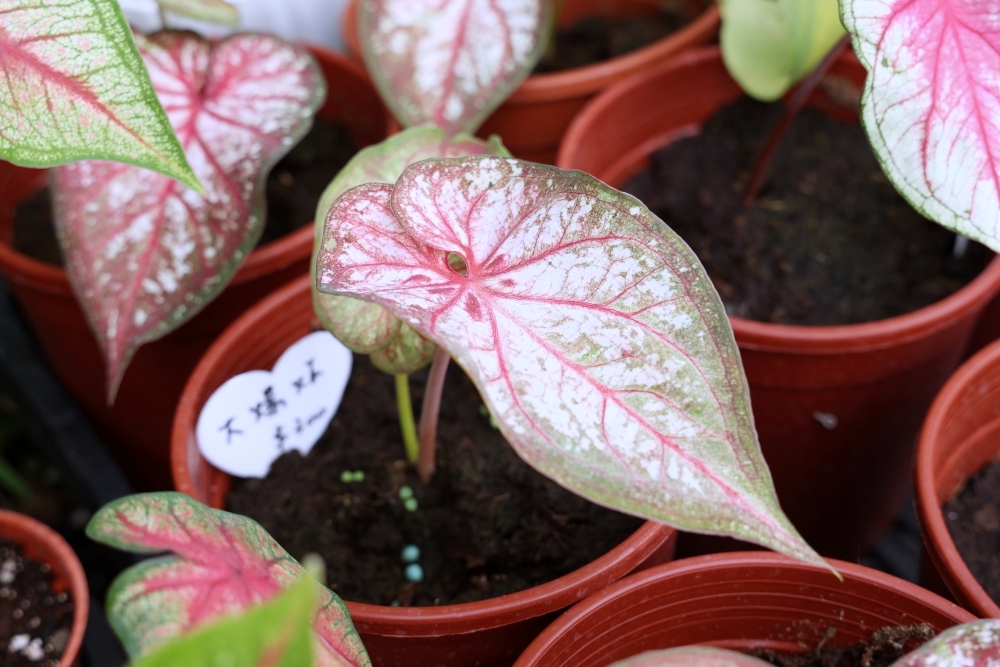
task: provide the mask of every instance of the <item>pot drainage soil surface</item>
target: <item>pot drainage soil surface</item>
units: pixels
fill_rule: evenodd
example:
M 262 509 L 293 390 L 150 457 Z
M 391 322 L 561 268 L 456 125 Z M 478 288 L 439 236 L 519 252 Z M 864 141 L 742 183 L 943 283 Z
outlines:
M 267 220 L 258 247 L 274 241 L 312 222 L 321 196 L 326 187 L 358 150 L 344 124 L 327 122 L 317 118 L 310 132 L 272 169 L 267 182 Z M 63 266 L 63 261 L 53 224 L 48 189 L 44 188 L 18 206 L 14 220 L 13 247 L 20 252 L 48 264 Z
M 905 626 L 888 626 L 875 630 L 868 641 L 862 641 L 852 646 L 834 646 L 826 643 L 836 635 L 835 628 L 829 628 L 826 637 L 814 647 L 803 653 L 787 653 L 769 650 L 751 650 L 751 654 L 779 667 L 887 667 L 905 654 L 917 648 L 936 634 L 932 626 L 924 623 Z
M 781 145 L 754 206 L 743 211 L 740 202 L 756 153 L 782 108 L 745 98 L 720 110 L 696 136 L 677 140 L 653 156 L 649 168 L 633 177 L 623 189 L 640 199 L 690 245 L 705 266 L 730 315 L 766 322 L 800 325 L 836 325 L 874 321 L 914 311 L 946 297 L 971 281 L 984 267 L 989 254 L 984 247 L 973 243 L 961 260 L 951 255 L 955 234 L 924 218 L 907 204 L 884 176 L 860 125 L 839 123 L 817 110 L 805 109 L 795 120 Z
M 955 545 L 969 569 L 994 602 L 1000 605 L 1000 462 L 991 462 L 966 480 L 961 489 L 950 497 L 944 504 L 943 513 L 947 526 Z
M 674 0 L 662 3 L 658 13 L 637 16 L 619 17 L 587 17 L 556 31 L 554 46 L 549 49 L 534 70 L 535 75 L 562 71 L 605 61 L 640 49 L 667 37 L 695 19 L 711 4 L 709 0 Z
M 24 556 L 12 542 L 0 536 L 0 663 L 6 667 L 56 667 L 69 639 L 74 615 L 73 603 L 67 592 L 56 593 L 51 589 L 52 575 L 48 564 L 37 562 Z
M 376 370 L 365 357 L 355 356 L 353 372 L 340 408 L 325 436 L 306 457 L 292 451 L 276 461 L 265 480 L 237 480 L 227 499 L 228 509 L 257 519 L 296 559 L 315 551 L 326 560 L 328 585 L 346 600 L 386 605 L 421 606 L 475 601 L 515 592 L 549 581 L 589 563 L 619 544 L 640 526 L 643 521 L 595 505 L 561 488 L 523 463 L 483 413 L 478 390 L 454 363 L 449 368 L 443 397 L 438 435 L 437 470 L 429 486 L 421 483 L 405 459 L 396 408 L 393 378 Z M 410 544 L 418 548 L 423 581 L 407 581 L 402 553 Z M 425 371 L 411 376 L 411 390 L 417 407 L 422 396 Z M 408 486 L 417 502 L 416 512 L 405 509 Z M 364 481 L 343 481 L 342 474 L 364 472 Z

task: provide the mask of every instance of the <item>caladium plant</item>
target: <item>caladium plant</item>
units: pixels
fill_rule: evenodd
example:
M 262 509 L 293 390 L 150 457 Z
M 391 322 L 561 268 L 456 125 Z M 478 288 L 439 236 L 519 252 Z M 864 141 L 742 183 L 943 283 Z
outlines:
M 919 212 L 946 227 L 1000 251 L 1000 85 L 995 74 L 1000 65 L 1000 37 L 996 2 L 972 0 L 842 0 L 843 23 L 851 35 L 855 52 L 869 72 L 862 99 L 862 121 L 883 169 L 898 190 Z
M 168 555 L 145 560 L 122 573 L 110 587 L 107 600 L 108 618 L 132 659 L 137 659 L 169 641 L 214 620 L 242 612 L 271 599 L 307 574 L 303 567 L 284 551 L 259 524 L 243 516 L 209 508 L 183 494 L 162 492 L 130 496 L 111 502 L 96 513 L 87 527 L 88 537 L 117 548 L 144 554 L 172 552 Z M 315 583 L 318 607 L 313 623 L 315 665 L 332 667 L 361 667 L 371 664 L 344 604 L 334 593 Z
M 824 562 L 804 542 L 781 511 L 756 439 L 746 382 L 731 329 L 720 300 L 694 253 L 640 202 L 584 174 L 492 156 L 426 160 L 408 167 L 394 185 L 366 184 L 345 192 L 330 208 L 318 261 L 317 282 L 320 290 L 380 304 L 452 355 L 475 383 L 504 436 L 526 462 L 569 489 L 597 503 L 694 531 L 733 535 L 820 565 Z
M 67 0 L 57 4 L 27 0 L 0 0 L 0 68 L 5 73 L 0 88 L 0 158 L 23 166 L 46 167 L 82 159 L 114 160 L 154 170 L 197 190 L 201 187 L 187 160 L 155 92 L 116 0 Z
M 259 238 L 265 218 L 264 182 L 271 167 L 307 132 L 326 92 L 323 77 L 313 59 L 303 50 L 266 35 L 237 35 L 215 45 L 189 32 L 162 32 L 150 37 L 137 36 L 136 41 L 151 74 L 158 95 L 205 190 L 202 194 L 153 172 L 117 163 L 87 161 L 56 168 L 51 179 L 57 231 L 64 249 L 68 274 L 106 358 L 109 399 L 113 397 L 129 361 L 139 345 L 159 338 L 192 317 L 225 286 Z
M 239 12 L 235 6 L 224 0 L 157 0 L 162 12 L 168 10 L 179 15 L 207 22 L 231 26 L 236 26 L 239 22 Z
M 746 654 L 724 649 L 706 646 L 686 646 L 670 649 L 651 651 L 613 663 L 610 667 L 764 667 L 771 664 L 762 660 Z
M 366 65 L 388 106 L 404 126 L 433 124 L 450 136 L 463 132 L 473 133 L 486 118 L 519 84 L 543 55 L 554 14 L 547 0 L 360 0 L 359 28 Z

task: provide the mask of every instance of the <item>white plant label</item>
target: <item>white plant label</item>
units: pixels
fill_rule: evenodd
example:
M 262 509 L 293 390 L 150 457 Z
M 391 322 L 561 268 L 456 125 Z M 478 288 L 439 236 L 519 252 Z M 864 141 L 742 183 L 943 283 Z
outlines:
M 207 401 L 198 419 L 196 435 L 201 454 L 217 468 L 234 476 L 260 478 L 266 476 L 274 460 L 293 449 L 307 455 L 323 434 L 338 408 L 351 372 L 352 353 L 328 332 L 319 330 L 302 338 L 284 352 L 271 371 L 255 370 L 235 376 L 218 388 Z

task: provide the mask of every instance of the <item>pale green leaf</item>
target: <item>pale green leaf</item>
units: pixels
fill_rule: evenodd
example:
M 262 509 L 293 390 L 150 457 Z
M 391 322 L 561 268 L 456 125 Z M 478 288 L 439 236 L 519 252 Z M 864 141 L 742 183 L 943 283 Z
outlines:
M 224 0 L 157 0 L 161 8 L 179 15 L 211 23 L 215 23 L 234 27 L 239 24 L 240 16 L 236 7 Z

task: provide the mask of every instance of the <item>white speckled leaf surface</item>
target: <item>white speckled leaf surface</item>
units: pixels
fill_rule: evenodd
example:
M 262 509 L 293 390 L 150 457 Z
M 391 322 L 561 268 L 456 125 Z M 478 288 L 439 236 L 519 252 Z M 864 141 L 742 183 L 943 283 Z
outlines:
M 319 289 L 377 302 L 447 349 L 475 382 L 508 441 L 529 464 L 579 494 L 601 504 L 691 530 L 734 535 L 818 564 L 822 561 L 800 538 L 780 509 L 754 431 L 747 384 L 723 305 L 692 251 L 636 199 L 616 191 L 585 174 L 503 158 L 473 157 L 420 162 L 408 168 L 394 186 L 366 185 L 347 192 L 332 207 L 319 257 Z M 468 273 L 462 276 L 448 265 L 450 251 L 464 258 Z
M 264 222 L 264 183 L 270 169 L 310 127 L 313 114 L 324 98 L 325 84 L 317 66 L 307 52 L 265 35 L 239 35 L 213 46 L 192 33 L 168 32 L 137 40 L 160 99 L 205 190 L 204 195 L 153 172 L 117 163 L 89 161 L 59 167 L 52 172 L 56 226 L 66 253 L 68 274 L 106 356 L 109 393 L 112 397 L 128 363 L 138 346 L 165 335 L 194 315 L 223 288 L 256 243 Z
M 928 642 L 894 662 L 891 667 L 1000 667 L 1000 620 L 990 619 L 966 623 L 946 630 Z
M 940 224 L 1000 251 L 1000 77 L 1000 5 L 992 0 L 842 0 L 842 15 L 845 26 L 852 35 L 854 49 L 869 71 L 862 100 L 862 120 L 873 147 L 887 175 L 904 197 L 919 211 Z

